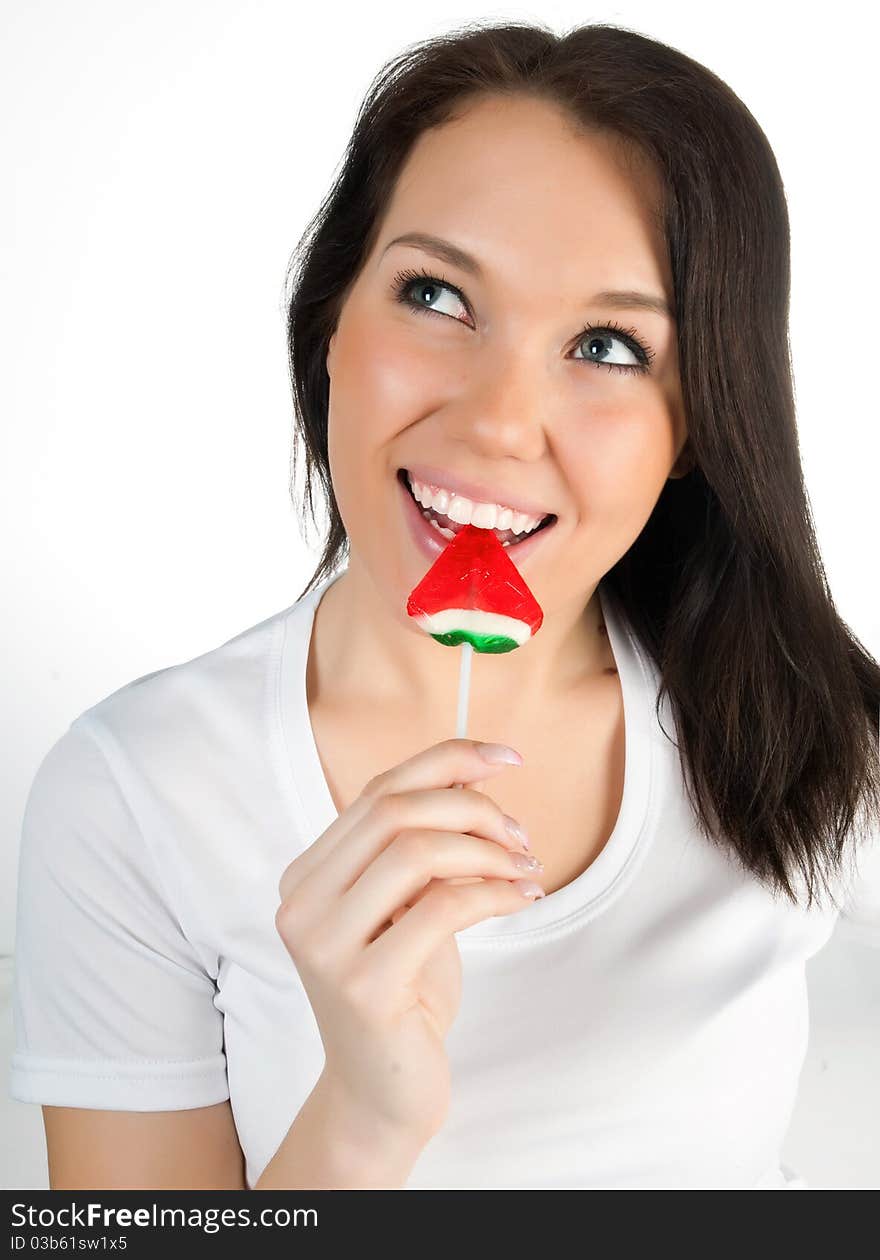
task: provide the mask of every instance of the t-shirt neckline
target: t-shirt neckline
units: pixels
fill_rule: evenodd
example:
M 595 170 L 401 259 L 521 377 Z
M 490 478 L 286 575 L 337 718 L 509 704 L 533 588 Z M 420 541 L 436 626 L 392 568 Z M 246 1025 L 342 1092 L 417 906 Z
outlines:
M 523 910 L 482 921 L 455 933 L 461 943 L 528 941 L 545 934 L 556 935 L 562 926 L 578 925 L 599 914 L 618 896 L 643 856 L 650 839 L 650 803 L 655 763 L 656 679 L 613 593 L 600 584 L 598 590 L 602 612 L 621 682 L 626 736 L 624 783 L 620 810 L 609 839 L 591 864 L 572 881 L 547 896 L 525 904 Z M 342 574 L 338 571 L 300 599 L 284 616 L 284 638 L 281 646 L 277 735 L 279 740 L 282 780 L 309 831 L 308 844 L 319 837 L 338 816 L 320 759 L 307 705 L 306 670 L 316 609 L 327 588 Z

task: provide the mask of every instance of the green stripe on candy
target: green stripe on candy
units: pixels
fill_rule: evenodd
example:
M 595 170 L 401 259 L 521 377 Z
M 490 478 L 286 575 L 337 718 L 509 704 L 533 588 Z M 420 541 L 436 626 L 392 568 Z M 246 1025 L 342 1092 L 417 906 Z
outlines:
M 522 620 L 480 610 L 448 608 L 432 614 L 422 614 L 414 618 L 418 625 L 439 643 L 448 646 L 456 646 L 464 642 L 470 642 L 476 652 L 497 654 L 509 652 L 525 643 L 531 636 L 530 626 Z

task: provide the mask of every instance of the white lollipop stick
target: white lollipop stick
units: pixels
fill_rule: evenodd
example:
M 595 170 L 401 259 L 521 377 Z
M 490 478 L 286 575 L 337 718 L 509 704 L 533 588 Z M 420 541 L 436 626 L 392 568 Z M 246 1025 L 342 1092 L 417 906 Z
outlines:
M 473 645 L 468 641 L 464 641 L 461 645 L 460 672 L 459 681 L 457 715 L 456 738 L 462 738 L 466 736 L 471 670 L 471 664 L 473 653 Z M 462 788 L 464 784 L 454 784 L 455 787 Z

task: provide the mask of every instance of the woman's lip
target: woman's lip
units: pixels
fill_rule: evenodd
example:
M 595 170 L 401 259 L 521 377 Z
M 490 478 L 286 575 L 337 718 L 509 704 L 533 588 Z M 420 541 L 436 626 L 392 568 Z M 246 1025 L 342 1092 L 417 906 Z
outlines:
M 411 494 L 404 482 L 402 474 L 398 473 L 395 478 L 404 501 L 403 507 L 411 534 L 416 545 L 423 554 L 433 561 L 445 550 L 451 540 L 445 538 L 423 517 L 421 508 Z M 512 544 L 503 550 L 510 553 L 512 558 L 517 565 L 529 557 L 544 536 L 550 533 L 558 522 L 554 521 L 549 525 L 531 534 L 520 543 Z

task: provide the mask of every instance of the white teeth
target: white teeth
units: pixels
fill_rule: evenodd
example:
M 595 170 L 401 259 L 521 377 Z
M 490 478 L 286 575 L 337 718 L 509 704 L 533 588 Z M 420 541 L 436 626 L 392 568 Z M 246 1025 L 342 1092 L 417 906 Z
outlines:
M 432 487 L 418 481 L 407 472 L 408 482 L 416 499 L 426 508 L 432 508 L 461 524 L 472 524 L 479 528 L 494 529 L 510 529 L 517 534 L 525 534 L 535 530 L 544 518 L 512 510 L 497 504 L 478 503 L 440 487 Z

